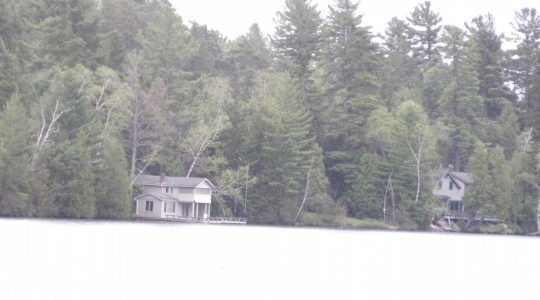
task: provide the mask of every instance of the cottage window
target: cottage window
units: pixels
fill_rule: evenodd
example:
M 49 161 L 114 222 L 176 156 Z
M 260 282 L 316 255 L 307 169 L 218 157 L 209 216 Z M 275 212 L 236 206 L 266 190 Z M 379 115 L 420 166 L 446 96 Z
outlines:
M 449 184 L 449 189 L 452 190 L 453 190 L 454 184 L 451 180 Z
M 442 181 L 438 181 L 437 185 L 439 190 L 443 189 L 442 188 Z
M 153 201 L 146 201 L 146 211 L 153 211 Z
M 166 193 L 172 194 L 174 190 L 174 187 L 166 187 Z
M 163 211 L 166 212 L 167 212 L 167 203 L 165 202 L 163 202 Z
M 172 212 L 175 213 L 175 204 L 177 204 L 173 202 L 172 205 Z

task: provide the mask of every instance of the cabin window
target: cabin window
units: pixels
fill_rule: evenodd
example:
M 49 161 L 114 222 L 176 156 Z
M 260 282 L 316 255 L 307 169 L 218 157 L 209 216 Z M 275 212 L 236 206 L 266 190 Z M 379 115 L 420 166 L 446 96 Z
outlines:
M 153 211 L 153 201 L 146 201 L 146 211 L 151 211 L 149 212 Z
M 463 209 L 463 203 L 460 201 L 450 201 L 449 200 L 448 205 L 449 210 L 454 211 L 462 211 Z
M 449 189 L 452 190 L 453 190 L 454 184 L 451 180 L 449 184 Z

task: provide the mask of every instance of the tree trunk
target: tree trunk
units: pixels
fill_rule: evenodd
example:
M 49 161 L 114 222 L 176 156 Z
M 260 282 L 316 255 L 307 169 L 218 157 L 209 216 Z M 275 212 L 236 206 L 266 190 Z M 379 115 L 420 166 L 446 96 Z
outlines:
M 137 115 L 137 111 L 134 116 L 132 127 L 133 126 L 132 148 L 131 157 L 130 176 L 132 184 L 133 183 L 135 179 L 135 174 L 137 157 L 138 139 L 138 132 Z M 131 199 L 133 196 L 133 185 L 134 184 L 130 185 L 130 193 Z
M 196 163 L 201 153 L 200 150 L 195 156 L 191 164 L 188 172 L 186 176 L 186 177 L 190 177 Z
M 296 224 L 298 218 L 304 206 L 307 199 L 307 197 L 309 193 L 310 178 L 313 165 L 314 161 L 314 158 L 311 163 L 307 173 L 307 177 L 305 189 L 303 199 L 295 217 L 294 223 Z
M 539 190 L 539 196 L 537 208 L 537 232 L 540 233 L 540 188 Z

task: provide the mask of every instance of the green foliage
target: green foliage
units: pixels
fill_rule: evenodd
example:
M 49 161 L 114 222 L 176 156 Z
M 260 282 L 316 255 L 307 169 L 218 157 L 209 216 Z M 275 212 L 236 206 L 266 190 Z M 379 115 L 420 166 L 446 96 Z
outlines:
M 252 114 L 250 118 L 251 127 L 255 129 L 250 137 L 251 148 L 249 151 L 250 161 L 255 161 L 253 169 L 258 181 L 254 192 L 252 193 L 250 211 L 248 215 L 253 222 L 260 223 L 266 223 L 289 224 L 293 222 L 297 205 L 302 197 L 303 184 L 309 165 L 309 159 L 312 154 L 314 140 L 310 135 L 310 117 L 306 107 L 297 89 L 289 76 L 278 73 L 261 73 L 258 78 L 258 84 L 251 100 Z M 268 89 L 268 82 L 272 82 L 272 88 Z
M 236 40 L 227 40 L 221 33 L 197 22 L 185 23 L 169 1 L 96 0 L 5 0 L 0 2 L 0 215 L 87 218 L 127 218 L 137 189 L 130 184 L 139 173 L 209 177 L 216 185 L 211 213 L 224 216 L 245 216 L 253 223 L 387 228 L 386 223 L 408 228 L 426 228 L 440 204 L 432 199 L 432 173 L 452 163 L 457 171 L 466 168 L 476 179 L 467 192 L 465 208 L 468 213 L 492 214 L 505 221 L 513 232 L 537 231 L 538 183 L 538 129 L 540 125 L 540 20 L 535 8 L 525 8 L 515 13 L 513 40 L 515 46 L 505 47 L 491 15 L 475 18 L 463 28 L 445 25 L 428 1 L 418 4 L 405 21 L 393 17 L 378 44 L 364 22 L 357 1 L 337 0 L 332 3 L 324 20 L 312 0 L 284 0 L 284 9 L 276 15 L 276 28 L 269 42 L 256 24 Z
M 414 56 L 420 65 L 425 70 L 432 66 L 440 60 L 438 45 L 437 46 L 439 34 L 442 26 L 438 24 L 442 21 L 440 15 L 432 10 L 430 1 L 426 1 L 416 6 L 410 17 L 407 18 L 411 25 L 409 29 L 412 37 Z
M 275 33 L 272 38 L 273 43 L 276 49 L 276 55 L 285 69 L 291 73 L 293 78 L 297 80 L 301 93 L 305 97 L 310 94 L 312 90 L 310 77 L 313 71 L 313 62 L 318 57 L 320 50 L 321 36 L 319 32 L 322 20 L 316 6 L 312 4 L 310 0 L 285 0 L 285 11 L 277 13 L 276 20 L 277 24 Z
M 31 190 L 29 182 L 30 173 L 28 169 L 28 164 L 30 156 L 32 129 L 32 123 L 26 111 L 19 98 L 15 94 L 6 105 L 4 111 L 0 113 L 0 215 L 5 216 L 27 216 L 32 212 L 31 203 Z
M 512 191 L 516 178 L 511 177 L 512 172 L 505 158 L 501 147 L 487 148 L 482 142 L 477 142 L 475 149 L 468 166 L 468 170 L 474 170 L 474 183 L 466 193 L 465 200 L 467 210 L 472 214 L 482 214 L 490 216 L 496 216 L 503 220 L 509 220 L 511 216 L 512 198 Z
M 127 162 L 123 159 L 117 159 L 125 157 L 125 153 L 121 144 L 113 138 L 105 136 L 101 143 L 101 149 L 98 162 L 95 167 L 96 181 L 95 180 L 96 209 L 96 215 L 98 218 L 115 219 L 123 219 L 128 217 L 131 213 L 132 201 L 129 188 L 130 184 L 130 179 L 127 170 Z
M 5 104 L 18 89 L 21 82 L 21 74 L 20 67 L 16 55 L 9 50 L 6 46 L 1 37 L 0 39 L 0 109 L 4 107 Z

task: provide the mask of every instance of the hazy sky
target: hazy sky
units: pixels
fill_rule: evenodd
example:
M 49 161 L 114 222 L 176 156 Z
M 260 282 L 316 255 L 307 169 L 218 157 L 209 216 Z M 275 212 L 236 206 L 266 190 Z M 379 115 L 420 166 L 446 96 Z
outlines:
M 258 23 L 265 34 L 272 34 L 274 26 L 273 19 L 277 11 L 283 11 L 285 0 L 170 0 L 173 5 L 186 23 L 194 20 L 201 24 L 206 24 L 209 28 L 218 30 L 228 38 L 234 38 L 247 32 L 252 23 Z M 511 29 L 509 23 L 513 20 L 515 11 L 525 7 L 534 7 L 540 10 L 540 0 L 431 0 L 433 9 L 441 14 L 444 24 L 455 25 L 462 27 L 464 22 L 470 21 L 473 17 L 485 14 L 489 12 L 495 16 L 498 32 L 510 33 Z M 403 18 L 408 15 L 421 0 L 361 0 L 359 10 L 364 17 L 364 25 L 371 25 L 373 33 L 383 33 L 387 23 L 393 16 Z M 316 3 L 324 16 L 328 5 L 334 3 L 334 0 L 312 0 L 312 3 Z

